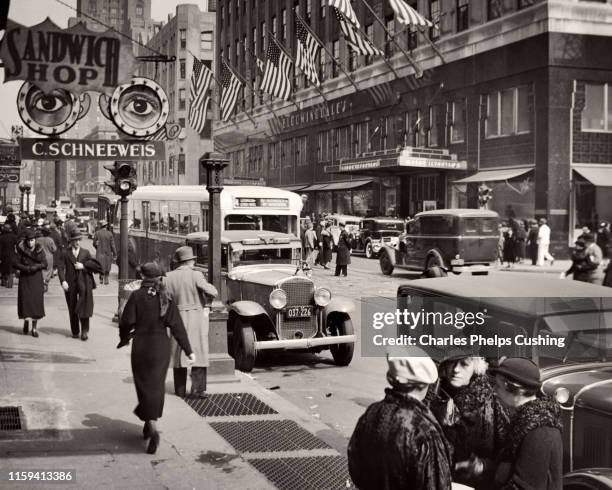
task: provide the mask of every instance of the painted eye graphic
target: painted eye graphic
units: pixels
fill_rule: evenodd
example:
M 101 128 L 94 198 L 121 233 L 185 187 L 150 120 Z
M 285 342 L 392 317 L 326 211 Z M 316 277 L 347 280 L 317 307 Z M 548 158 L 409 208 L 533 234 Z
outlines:
M 70 129 L 76 123 L 82 112 L 81 101 L 69 92 L 63 89 L 56 89 L 46 93 L 31 83 L 25 82 L 20 89 L 17 99 L 18 110 L 21 118 L 28 127 L 39 134 L 48 135 L 58 135 Z
M 130 136 L 141 137 L 148 137 L 158 132 L 166 123 L 168 115 L 168 100 L 164 91 L 157 83 L 149 79 L 139 77 L 132 79 L 131 83 L 122 85 L 116 88 L 110 99 L 109 108 L 110 118 L 119 129 Z
M 55 113 L 72 102 L 68 99 L 67 101 L 65 97 L 53 94 L 49 95 L 41 94 L 34 103 L 34 108 L 42 112 L 51 113 Z

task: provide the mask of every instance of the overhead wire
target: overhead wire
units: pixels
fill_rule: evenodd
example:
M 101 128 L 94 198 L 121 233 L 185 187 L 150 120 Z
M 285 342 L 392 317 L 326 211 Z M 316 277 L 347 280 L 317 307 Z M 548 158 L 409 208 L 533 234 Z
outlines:
M 97 18 L 82 11 L 80 11 L 75 7 L 66 3 L 62 0 L 54 0 L 58 3 L 76 12 L 81 16 L 89 19 L 101 25 L 125 38 L 138 45 L 145 48 L 159 56 L 166 57 L 166 55 L 146 45 L 126 34 L 116 29 L 112 26 L 103 22 Z

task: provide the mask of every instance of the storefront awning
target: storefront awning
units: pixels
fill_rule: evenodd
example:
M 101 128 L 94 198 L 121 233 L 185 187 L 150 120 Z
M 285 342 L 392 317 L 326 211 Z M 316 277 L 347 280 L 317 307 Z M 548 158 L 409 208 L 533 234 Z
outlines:
M 533 167 L 516 168 L 492 170 L 484 170 L 465 178 L 454 181 L 453 184 L 458 184 L 478 182 L 505 181 L 520 176 L 533 170 Z
M 295 192 L 296 191 L 302 190 L 307 186 L 304 184 L 298 184 L 300 185 L 282 186 L 278 186 L 277 188 L 284 190 Z
M 608 164 L 602 165 L 583 165 L 575 164 L 571 166 L 573 170 L 596 186 L 601 186 L 612 187 L 612 165 Z
M 326 190 L 324 191 L 337 190 L 347 190 L 354 189 L 370 184 L 372 181 L 372 179 L 365 180 L 343 181 L 334 182 L 323 184 L 314 184 L 301 190 L 306 191 L 319 191 Z

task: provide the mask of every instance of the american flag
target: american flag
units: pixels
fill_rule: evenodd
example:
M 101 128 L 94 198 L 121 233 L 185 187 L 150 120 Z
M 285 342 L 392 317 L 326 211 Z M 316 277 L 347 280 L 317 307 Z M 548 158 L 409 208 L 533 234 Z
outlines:
M 363 55 L 377 55 L 384 56 L 383 51 L 373 45 L 371 41 L 363 36 L 346 18 L 339 9 L 333 8 L 335 14 L 349 47 L 358 54 Z
M 205 125 L 207 108 L 210 101 L 210 96 L 208 92 L 212 78 L 212 71 L 207 67 L 198 59 L 194 58 L 192 74 L 190 84 L 190 105 L 188 117 L 188 121 L 190 126 L 200 134 L 203 130 Z
M 420 14 L 403 0 L 389 0 L 392 8 L 395 13 L 395 18 L 398 23 L 410 26 L 410 25 L 420 27 L 428 27 L 432 26 L 432 23 Z
M 398 94 L 392 90 L 391 86 L 389 82 L 387 82 L 371 87 L 370 86 L 367 90 L 374 102 L 375 106 L 381 106 L 389 104 L 398 100 Z
M 329 0 L 328 5 L 338 10 L 343 14 L 345 18 L 358 28 L 361 26 L 356 16 L 356 14 L 351 4 L 351 0 Z
M 265 71 L 265 62 L 261 60 L 258 56 L 255 56 L 255 59 L 257 67 L 262 73 Z
M 296 17 L 297 54 L 296 59 L 296 63 L 306 76 L 310 82 L 318 86 L 320 83 L 318 76 L 317 57 L 321 47 L 314 37 L 301 20 Z
M 268 44 L 266 65 L 260 90 L 269 94 L 287 101 L 290 99 L 292 88 L 292 83 L 293 63 L 285 53 L 281 49 L 273 36 Z
M 221 119 L 226 122 L 229 120 L 237 103 L 240 90 L 242 88 L 243 84 L 232 70 L 224 59 L 221 60 L 221 84 L 222 88 L 221 92 L 220 113 Z

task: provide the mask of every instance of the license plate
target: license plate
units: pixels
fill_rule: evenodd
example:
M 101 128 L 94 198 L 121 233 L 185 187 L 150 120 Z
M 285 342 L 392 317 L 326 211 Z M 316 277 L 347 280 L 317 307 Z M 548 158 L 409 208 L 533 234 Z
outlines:
M 285 318 L 290 319 L 299 318 L 312 317 L 312 306 L 308 305 L 309 306 L 296 306 L 288 307 L 285 311 Z

